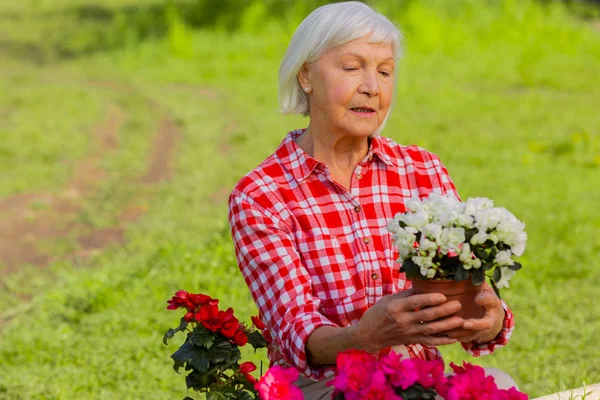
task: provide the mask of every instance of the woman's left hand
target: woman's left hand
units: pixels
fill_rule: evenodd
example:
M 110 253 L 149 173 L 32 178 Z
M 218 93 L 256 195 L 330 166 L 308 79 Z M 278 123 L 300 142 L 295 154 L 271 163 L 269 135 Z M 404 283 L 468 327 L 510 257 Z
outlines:
M 501 301 L 490 286 L 485 282 L 480 293 L 475 298 L 475 303 L 483 307 L 485 310 L 483 317 L 476 319 L 469 319 L 464 322 L 463 327 L 444 332 L 444 336 L 457 339 L 461 342 L 466 342 L 485 343 L 493 340 L 501 331 L 505 314 Z

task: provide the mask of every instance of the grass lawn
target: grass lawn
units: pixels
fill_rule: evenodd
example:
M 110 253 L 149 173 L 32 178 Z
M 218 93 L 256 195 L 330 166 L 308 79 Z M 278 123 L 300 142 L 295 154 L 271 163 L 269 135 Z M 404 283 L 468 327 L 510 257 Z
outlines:
M 277 113 L 277 69 L 293 28 L 312 7 L 310 1 L 267 13 L 259 1 L 238 10 L 236 29 L 229 29 L 227 15 L 217 15 L 214 25 L 156 1 L 94 2 L 81 1 L 26 2 L 0 5 L 0 68 L 0 312 L 0 399 L 143 398 L 148 399 L 183 398 L 186 394 L 183 376 L 176 375 L 168 358 L 178 344 L 162 345 L 163 332 L 177 323 L 179 314 L 166 311 L 166 300 L 178 289 L 208 293 L 249 319 L 257 312 L 236 265 L 226 220 L 226 197 L 237 180 L 272 152 L 288 130 L 306 126 L 305 119 Z M 599 313 L 595 305 L 600 278 L 595 269 L 600 249 L 600 113 L 600 31 L 581 15 L 594 16 L 594 10 L 578 10 L 576 17 L 561 6 L 510 1 L 484 6 L 481 1 L 416 1 L 401 3 L 383 0 L 375 3 L 399 22 L 406 36 L 406 54 L 401 67 L 396 106 L 384 134 L 403 144 L 418 144 L 440 155 L 463 197 L 485 196 L 510 209 L 527 224 L 529 241 L 522 268 L 503 295 L 516 314 L 517 326 L 509 346 L 475 362 L 507 370 L 531 397 L 600 381 Z M 473 360 L 456 345 L 442 349 L 447 361 Z M 264 354 L 244 354 L 254 361 L 264 360 Z M 185 12 L 192 2 L 180 2 Z

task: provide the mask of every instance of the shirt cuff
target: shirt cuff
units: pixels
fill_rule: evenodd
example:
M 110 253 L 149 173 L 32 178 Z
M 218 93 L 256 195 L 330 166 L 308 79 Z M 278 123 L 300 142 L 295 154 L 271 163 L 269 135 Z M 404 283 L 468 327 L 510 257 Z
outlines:
M 333 375 L 335 371 L 335 366 L 310 366 L 308 363 L 306 345 L 308 338 L 313 331 L 322 326 L 326 326 L 339 327 L 320 313 L 308 313 L 301 316 L 297 316 L 293 322 L 288 334 L 283 337 L 282 343 L 284 344 L 282 354 L 287 364 L 296 368 L 304 376 L 315 380 L 319 380 Z
M 461 343 L 464 349 L 472 355 L 476 357 L 493 353 L 498 348 L 504 347 L 508 342 L 514 329 L 514 315 L 502 299 L 502 306 L 505 311 L 505 315 L 502 328 L 498 335 L 491 341 L 484 343 L 476 343 L 472 342 L 468 343 Z

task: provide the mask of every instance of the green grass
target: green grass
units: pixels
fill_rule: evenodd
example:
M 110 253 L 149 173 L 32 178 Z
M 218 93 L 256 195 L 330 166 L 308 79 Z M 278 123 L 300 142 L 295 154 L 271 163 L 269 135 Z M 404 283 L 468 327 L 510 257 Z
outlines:
M 56 258 L 46 269 L 27 265 L 1 279 L 0 293 L 0 371 L 0 399 L 133 398 L 184 398 L 184 377 L 175 375 L 168 357 L 177 345 L 161 345 L 162 333 L 177 322 L 178 315 L 165 309 L 167 299 L 179 288 L 207 293 L 232 306 L 247 321 L 256 311 L 235 262 L 226 224 L 226 194 L 238 179 L 271 153 L 288 130 L 306 126 L 305 119 L 277 114 L 277 69 L 292 29 L 312 5 L 293 5 L 279 17 L 267 17 L 257 1 L 237 14 L 242 24 L 234 31 L 177 16 L 167 8 L 155 15 L 143 8 L 157 2 L 138 2 L 140 13 L 126 12 L 127 3 L 111 2 L 104 6 L 113 13 L 109 23 L 74 24 L 73 7 L 94 3 L 81 1 L 0 6 L 2 33 L 11 40 L 8 51 L 0 54 L 0 136 L 0 196 L 43 191 L 59 194 L 69 180 L 74 166 L 93 151 L 92 130 L 110 106 L 120 107 L 124 115 L 119 148 L 102 159 L 107 176 L 92 197 L 85 198 L 75 220 L 84 227 L 108 227 L 117 223 L 119 210 L 132 203 L 148 209 L 141 219 L 125 227 L 128 242 L 75 262 L 71 256 L 78 247 L 76 237 L 46 240 L 42 246 Z M 600 33 L 559 6 L 542 7 L 528 2 L 499 2 L 483 7 L 480 2 L 378 2 L 380 8 L 397 18 L 405 33 L 407 50 L 401 68 L 396 107 L 384 134 L 404 144 L 418 143 L 441 156 L 463 197 L 486 196 L 511 210 L 528 225 L 529 241 L 522 270 L 502 294 L 516 314 L 517 326 L 509 346 L 476 362 L 508 371 L 531 397 L 600 380 L 600 347 L 597 342 L 600 320 L 594 304 L 600 279 L 594 268 L 600 250 L 598 205 L 600 201 L 600 69 Z M 173 179 L 150 187 L 135 180 L 144 173 L 151 142 L 164 114 L 175 120 L 183 135 L 177 145 Z M 473 360 L 455 346 L 443 349 L 446 361 Z M 149 32 L 141 14 L 164 22 L 164 30 Z M 63 23 L 70 35 L 43 37 L 44 32 Z M 108 88 L 93 85 L 99 81 L 116 83 Z M 110 40 L 121 32 L 129 41 Z M 20 15 L 19 21 L 1 16 L 9 13 Z M 109 40 L 95 40 L 103 33 Z

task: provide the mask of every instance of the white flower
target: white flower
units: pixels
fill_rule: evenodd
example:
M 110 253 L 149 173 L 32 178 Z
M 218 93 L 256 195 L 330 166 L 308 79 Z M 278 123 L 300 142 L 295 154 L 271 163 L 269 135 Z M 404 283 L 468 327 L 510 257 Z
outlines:
M 446 211 L 440 213 L 437 215 L 437 219 L 438 219 L 440 224 L 445 227 L 450 227 L 454 225 L 457 221 L 459 217 L 459 213 L 455 210 L 444 210 Z
M 468 215 L 474 215 L 477 211 L 485 209 L 492 208 L 493 206 L 493 201 L 489 199 L 485 198 L 478 197 L 478 198 L 468 198 L 465 204 L 465 209 L 464 213 Z
M 464 262 L 463 265 L 464 269 L 468 270 L 472 268 L 477 269 L 479 269 L 482 265 L 482 263 L 480 259 L 476 258 L 472 259 L 470 259 Z
M 471 259 L 471 249 L 469 243 L 465 242 L 467 243 L 463 243 L 461 251 L 459 255 L 459 257 L 460 261 L 464 263 L 470 261 Z
M 420 267 L 420 271 L 421 275 L 426 276 L 427 276 L 428 270 L 429 268 L 433 267 L 434 263 L 433 265 L 432 257 L 422 256 L 415 256 L 411 258 L 413 259 L 412 260 L 416 265 Z
M 488 235 L 485 230 L 480 230 L 474 235 L 473 235 L 470 241 L 471 245 L 483 244 L 488 239 Z
M 428 269 L 427 272 L 426 277 L 430 279 L 431 279 L 435 276 L 436 272 L 436 270 L 432 268 Z
M 454 247 L 454 249 L 458 250 L 459 246 L 466 240 L 465 235 L 465 229 L 461 227 L 453 227 L 448 229 L 448 243 Z
M 522 231 L 517 233 L 516 238 L 516 239 L 513 245 L 507 242 L 511 247 L 511 249 L 512 253 L 516 256 L 521 256 L 523 253 L 525 249 L 526 239 L 527 241 L 527 236 L 526 232 Z
M 408 213 L 400 215 L 400 220 L 404 222 L 408 226 L 406 227 L 420 228 L 424 226 L 429 223 L 429 214 L 424 210 L 413 213 Z
M 457 218 L 456 223 L 460 226 L 462 226 L 469 229 L 475 227 L 475 221 L 473 216 L 469 214 L 464 213 L 460 213 Z
M 426 252 L 437 251 L 438 248 L 438 244 L 436 242 L 432 241 L 425 237 L 422 237 L 420 242 L 420 246 L 418 250 Z
M 441 235 L 442 231 L 442 226 L 436 223 L 429 223 L 420 229 L 423 235 L 424 236 L 428 238 L 437 242 L 441 241 L 440 240 Z
M 405 206 L 408 211 L 415 212 L 419 212 L 423 210 L 423 205 L 421 201 L 418 197 L 414 197 L 405 201 Z
M 415 234 L 407 232 L 405 229 L 400 228 L 399 230 L 392 235 L 394 241 L 394 245 L 398 251 L 401 258 L 407 258 L 416 252 L 413 245 L 416 240 Z
M 512 278 L 516 271 L 511 270 L 507 267 L 501 267 L 501 279 L 497 282 L 496 283 L 496 287 L 498 288 L 502 288 L 509 287 L 508 281 Z
M 500 266 L 507 266 L 515 264 L 511 257 L 512 254 L 510 250 L 504 250 L 498 252 L 495 257 L 495 263 L 499 265 Z

